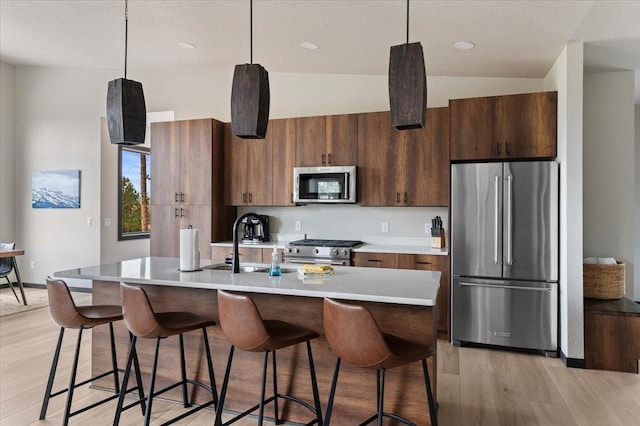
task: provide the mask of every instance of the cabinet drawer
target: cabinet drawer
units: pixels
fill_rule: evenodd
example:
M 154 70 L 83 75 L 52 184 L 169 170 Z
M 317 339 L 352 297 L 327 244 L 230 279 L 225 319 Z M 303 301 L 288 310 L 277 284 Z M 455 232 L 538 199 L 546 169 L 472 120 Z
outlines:
M 353 254 L 353 260 L 354 266 L 368 267 L 389 268 L 397 268 L 398 266 L 397 254 L 393 253 L 363 253 L 357 252 Z

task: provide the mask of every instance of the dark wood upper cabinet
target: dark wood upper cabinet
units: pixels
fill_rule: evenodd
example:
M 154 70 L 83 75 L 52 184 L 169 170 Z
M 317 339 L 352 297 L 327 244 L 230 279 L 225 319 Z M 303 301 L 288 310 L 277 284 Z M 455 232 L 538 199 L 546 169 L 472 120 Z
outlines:
M 304 117 L 296 119 L 296 166 L 301 167 L 326 166 L 351 166 L 357 164 L 357 145 L 358 119 L 356 114 Z
M 453 100 L 450 101 L 451 131 L 451 161 L 553 158 L 557 156 L 557 92 L 541 92 L 525 94 Z
M 271 174 L 273 159 L 273 143 L 270 138 L 270 128 L 267 129 L 267 135 L 265 139 L 242 139 L 232 134 L 231 123 L 225 123 L 225 174 L 225 204 L 234 206 L 249 205 L 271 205 L 272 200 L 273 182 Z
M 360 205 L 375 206 L 448 206 L 449 196 L 449 141 L 448 108 L 429 108 L 427 112 L 426 128 L 398 131 L 392 127 L 390 112 L 382 112 L 359 114 L 358 135 L 358 201 Z
M 293 170 L 296 158 L 296 119 L 290 118 L 286 119 L 282 119 L 270 120 L 269 125 L 270 141 L 272 142 L 273 160 L 272 180 L 274 183 L 272 186 L 272 205 L 277 206 L 293 206 Z

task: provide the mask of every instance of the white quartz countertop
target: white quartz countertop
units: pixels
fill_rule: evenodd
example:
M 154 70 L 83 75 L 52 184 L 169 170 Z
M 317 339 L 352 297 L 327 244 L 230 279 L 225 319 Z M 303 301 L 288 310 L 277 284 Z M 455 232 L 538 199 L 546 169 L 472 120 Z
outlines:
M 234 291 L 312 297 L 330 297 L 339 299 L 426 306 L 435 306 L 441 272 L 431 271 L 335 266 L 335 275 L 303 277 L 297 273 L 295 268 L 282 263 L 283 275 L 279 277 L 270 277 L 266 272 L 244 272 L 233 274 L 228 271 L 207 268 L 225 264 L 206 260 L 202 261 L 203 270 L 192 272 L 179 272 L 179 258 L 147 257 L 100 265 L 55 272 L 54 276 L 62 278 L 85 279 L 143 284 L 150 284 L 207 289 L 221 289 Z M 268 267 L 268 264 L 242 263 L 241 266 L 257 266 Z

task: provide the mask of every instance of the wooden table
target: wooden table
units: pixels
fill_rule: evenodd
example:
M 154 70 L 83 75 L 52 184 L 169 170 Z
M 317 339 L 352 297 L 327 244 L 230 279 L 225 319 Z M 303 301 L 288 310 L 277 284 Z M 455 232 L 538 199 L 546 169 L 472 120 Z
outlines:
M 0 250 L 0 258 L 10 258 L 16 276 L 17 282 L 20 288 L 21 293 L 24 305 L 28 305 L 27 304 L 22 281 L 20 276 L 19 269 L 17 263 L 15 259 L 16 256 L 24 255 L 24 250 Z

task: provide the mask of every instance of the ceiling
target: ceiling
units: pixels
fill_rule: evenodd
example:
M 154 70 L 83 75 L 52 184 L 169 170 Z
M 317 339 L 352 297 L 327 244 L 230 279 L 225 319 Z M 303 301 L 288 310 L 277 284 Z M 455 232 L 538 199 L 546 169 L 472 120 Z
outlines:
M 636 69 L 636 103 L 640 103 L 640 0 L 613 1 L 429 1 L 412 0 L 410 4 L 410 42 L 420 41 L 424 49 L 427 74 L 431 76 L 467 76 L 543 78 L 566 44 L 572 40 L 585 42 L 585 71 L 592 72 L 620 69 Z M 385 75 L 388 70 L 389 47 L 406 42 L 406 2 L 402 0 L 255 0 L 253 7 L 253 62 L 262 64 L 269 72 Z M 249 0 L 197 0 L 129 0 L 129 69 L 194 68 L 229 70 L 236 64 L 250 62 Z M 96 68 L 124 68 L 124 1 L 91 0 L 73 1 L 0 0 L 0 60 L 18 65 Z M 471 41 L 477 45 L 473 50 L 457 50 L 452 46 L 459 41 Z M 319 45 L 318 50 L 305 50 L 300 46 L 305 40 Z M 190 51 L 179 46 L 180 41 L 192 44 L 197 48 Z

